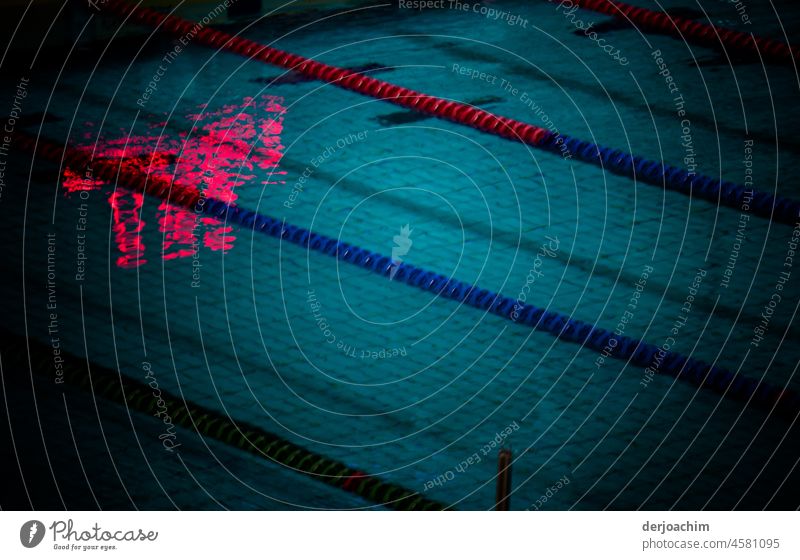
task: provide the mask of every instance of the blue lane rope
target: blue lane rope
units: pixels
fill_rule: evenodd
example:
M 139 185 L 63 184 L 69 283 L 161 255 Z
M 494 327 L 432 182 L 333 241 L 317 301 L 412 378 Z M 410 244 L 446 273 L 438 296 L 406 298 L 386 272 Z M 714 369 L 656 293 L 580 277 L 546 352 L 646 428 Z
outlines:
M 800 394 L 788 388 L 782 388 L 690 358 L 626 336 L 622 336 L 558 312 L 526 304 L 521 306 L 512 298 L 404 263 L 394 264 L 390 257 L 355 246 L 213 198 L 203 198 L 196 188 L 156 178 L 135 169 L 121 169 L 110 161 L 93 160 L 90 153 L 18 133 L 15 139 L 22 147 L 53 161 L 64 162 L 76 168 L 91 166 L 96 176 L 113 182 L 123 180 L 128 187 L 194 210 L 325 254 L 407 284 L 552 334 L 562 340 L 574 342 L 593 350 L 647 368 L 655 367 L 654 372 L 669 375 L 701 387 L 710 389 L 731 398 L 769 409 L 786 418 L 795 420 L 800 409 Z
M 684 169 L 629 154 L 625 152 L 561 134 L 551 134 L 540 147 L 549 151 L 562 154 L 567 151 L 579 160 L 597 165 L 616 174 L 632 178 L 650 184 L 747 212 L 785 224 L 794 225 L 800 220 L 800 201 L 745 187 L 745 186 L 707 176 L 694 174 Z
M 655 345 L 625 336 L 617 336 L 612 332 L 561 313 L 527 304 L 520 306 L 515 299 L 405 263 L 393 264 L 391 258 L 299 227 L 271 217 L 209 198 L 201 208 L 205 214 L 320 252 L 386 277 L 394 271 L 393 280 L 457 301 L 551 334 L 562 340 L 580 344 L 585 347 L 640 366 L 716 392 L 734 400 L 745 401 L 764 409 L 773 409 L 782 417 L 794 420 L 800 410 L 800 394 L 788 388 L 783 388 L 746 376 L 670 351 L 665 352 Z

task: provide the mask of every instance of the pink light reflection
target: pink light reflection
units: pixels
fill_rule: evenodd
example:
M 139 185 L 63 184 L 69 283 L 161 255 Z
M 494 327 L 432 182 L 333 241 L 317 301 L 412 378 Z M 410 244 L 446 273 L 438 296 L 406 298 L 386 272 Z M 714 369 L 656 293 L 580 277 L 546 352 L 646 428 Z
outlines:
M 123 159 L 123 166 L 164 179 L 197 186 L 209 197 L 233 203 L 238 199 L 237 188 L 249 185 L 257 178 L 256 169 L 270 172 L 270 180 L 261 180 L 260 184 L 284 184 L 285 180 L 276 178 L 287 173 L 278 168 L 284 147 L 281 140 L 285 110 L 282 98 L 265 95 L 258 98 L 245 97 L 241 104 L 230 104 L 213 111 L 206 111 L 204 106 L 198 106 L 201 112 L 185 116 L 185 128 L 195 127 L 192 137 L 187 140 L 186 133 L 172 131 L 162 122 L 148 126 L 155 132 L 164 132 L 163 136 L 152 135 L 126 136 L 94 142 L 90 130 L 83 134 L 86 149 L 94 152 L 95 158 Z M 163 236 L 160 258 L 168 260 L 192 257 L 201 246 L 214 251 L 229 251 L 235 246 L 234 228 L 185 208 L 162 202 L 155 209 L 155 222 Z M 109 202 L 113 210 L 113 231 L 118 255 L 115 261 L 120 268 L 135 268 L 147 263 L 142 236 L 146 223 L 142 218 L 143 195 L 120 187 L 109 195 Z M 72 169 L 64 168 L 62 186 L 67 197 L 82 190 L 94 190 L 112 186 L 105 182 L 87 177 Z

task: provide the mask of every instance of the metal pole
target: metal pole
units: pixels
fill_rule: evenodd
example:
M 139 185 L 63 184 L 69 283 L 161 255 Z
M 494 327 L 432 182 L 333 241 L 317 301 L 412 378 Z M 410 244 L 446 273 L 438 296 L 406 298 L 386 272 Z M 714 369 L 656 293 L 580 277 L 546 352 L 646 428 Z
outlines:
M 496 500 L 495 511 L 508 511 L 510 506 L 510 500 L 511 478 L 512 471 L 511 467 L 512 459 L 512 452 L 508 449 L 500 449 L 498 456 L 498 471 L 496 491 Z

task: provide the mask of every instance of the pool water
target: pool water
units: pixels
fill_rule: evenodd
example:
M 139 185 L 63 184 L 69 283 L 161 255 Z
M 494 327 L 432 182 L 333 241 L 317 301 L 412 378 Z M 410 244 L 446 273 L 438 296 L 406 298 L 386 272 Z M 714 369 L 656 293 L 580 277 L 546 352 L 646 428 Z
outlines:
M 501 446 L 514 451 L 512 509 L 797 508 L 791 484 L 799 447 L 790 422 L 680 381 L 615 359 L 598 360 L 599 353 L 316 253 L 108 183 L 80 170 L 19 156 L 9 168 L 0 206 L 8 267 L 2 290 L 25 295 L 1 299 L 7 328 L 77 355 L 141 381 L 146 361 L 163 390 L 274 432 L 297 444 L 460 509 L 489 509 L 494 505 L 497 452 Z M 193 43 L 165 62 L 177 43 L 157 34 L 140 48 L 127 39 L 99 49 L 72 53 L 64 67 L 43 55 L 35 64 L 24 106 L 24 131 L 85 149 L 132 169 L 200 187 L 206 195 L 468 282 L 742 373 L 799 391 L 797 329 L 793 323 L 800 287 L 793 271 L 770 305 L 789 256 L 794 228 L 607 173 L 596 167 L 414 112 Z M 530 123 L 714 176 L 800 198 L 800 182 L 792 171 L 798 151 L 797 75 L 789 66 L 767 65 L 630 28 L 597 14 L 581 11 L 627 64 L 584 35 L 556 4 L 508 1 L 483 4 L 507 14 L 495 19 L 475 10 L 409 10 L 385 7 L 278 14 L 234 28 L 253 40 Z M 40 498 L 51 508 L 377 508 L 366 500 L 180 429 L 180 453 L 164 452 L 158 421 L 46 380 L 36 382 L 40 428 L 28 435 L 49 448 L 58 491 Z M 768 6 L 749 4 L 750 26 L 725 2 L 702 2 L 712 22 L 777 38 L 783 31 Z M 30 388 L 22 382 L 5 390 L 20 419 Z M 787 32 L 797 28 L 799 11 L 791 3 L 775 3 Z M 56 275 L 48 285 L 48 256 L 53 252 Z M 687 10 L 688 2 L 667 1 L 662 7 Z

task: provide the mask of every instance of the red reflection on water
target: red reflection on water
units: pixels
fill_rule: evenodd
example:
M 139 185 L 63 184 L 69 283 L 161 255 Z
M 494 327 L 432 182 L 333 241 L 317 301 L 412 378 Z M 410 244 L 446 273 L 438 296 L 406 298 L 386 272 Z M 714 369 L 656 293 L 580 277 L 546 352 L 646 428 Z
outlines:
M 144 194 L 118 189 L 112 192 L 109 199 L 113 212 L 113 228 L 115 241 L 120 254 L 116 260 L 117 266 L 124 268 L 135 268 L 148 262 L 144 258 L 145 246 L 141 239 L 141 233 L 146 223 L 141 218 L 141 210 L 144 198 Z
M 124 167 L 160 178 L 197 186 L 208 197 L 232 203 L 238 199 L 237 188 L 250 184 L 256 179 L 255 169 L 269 172 L 269 178 L 259 184 L 283 184 L 277 177 L 287 174 L 278 168 L 282 153 L 281 136 L 285 111 L 282 98 L 267 95 L 257 98 L 247 97 L 239 104 L 226 105 L 216 111 L 206 111 L 206 106 L 197 107 L 201 112 L 186 115 L 183 128 L 194 127 L 192 137 L 187 139 L 187 133 L 170 131 L 165 122 L 153 124 L 148 128 L 164 135 L 125 136 L 88 143 L 83 147 L 94 152 L 94 157 L 121 160 Z M 164 260 L 192 257 L 203 247 L 215 251 L 228 251 L 234 247 L 234 228 L 185 208 L 162 202 L 156 207 L 156 222 L 163 237 L 161 256 Z M 143 195 L 120 188 L 111 193 L 109 201 L 113 210 L 113 232 L 119 255 L 116 261 L 120 268 L 135 268 L 146 263 L 142 233 L 146 224 L 142 218 Z M 86 177 L 66 167 L 61 181 L 66 194 L 109 186 L 105 182 Z M 85 140 L 91 140 L 91 131 L 83 134 Z
M 90 191 L 98 189 L 105 183 L 100 180 L 96 180 L 90 177 L 78 173 L 69 168 L 65 168 L 63 173 L 62 182 L 62 186 L 67 193 L 73 193 L 81 191 Z

